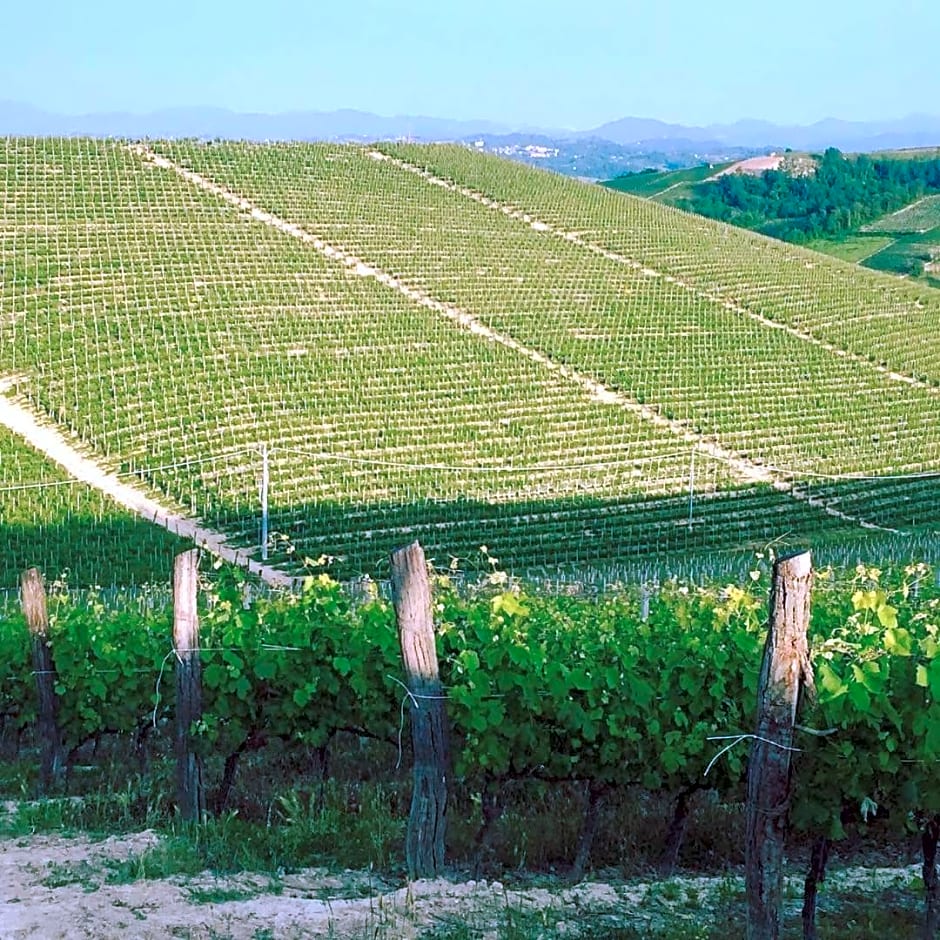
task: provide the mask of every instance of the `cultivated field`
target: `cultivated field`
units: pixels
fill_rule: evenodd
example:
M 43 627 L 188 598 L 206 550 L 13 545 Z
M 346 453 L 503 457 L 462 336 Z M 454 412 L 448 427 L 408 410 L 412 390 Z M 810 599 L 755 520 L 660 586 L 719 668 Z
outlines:
M 875 221 L 863 227 L 862 232 L 883 233 L 923 233 L 940 226 L 940 196 L 934 195 L 925 197 L 900 210 Z
M 37 414 L 54 422 L 103 465 L 252 547 L 258 544 L 263 450 L 268 449 L 271 556 L 338 556 L 337 573 L 382 572 L 389 547 L 419 536 L 440 564 L 477 556 L 482 544 L 512 569 L 611 562 L 629 556 L 734 548 L 936 527 L 940 463 L 938 302 L 931 294 L 820 256 L 668 209 L 454 147 L 285 145 L 166 143 L 147 149 L 90 140 L 6 140 L 0 144 L 0 373 Z M 48 469 L 0 461 L 0 485 L 47 482 Z M 44 487 L 31 499 L 29 516 L 41 525 L 63 512 Z M 165 577 L 165 557 L 154 547 L 153 568 Z

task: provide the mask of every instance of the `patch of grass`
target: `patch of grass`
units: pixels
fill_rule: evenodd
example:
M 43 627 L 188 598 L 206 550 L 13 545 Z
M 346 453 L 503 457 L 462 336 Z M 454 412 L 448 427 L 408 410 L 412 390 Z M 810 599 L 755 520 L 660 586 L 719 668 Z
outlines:
M 865 266 L 877 270 L 904 275 L 922 276 L 925 266 L 940 257 L 940 229 L 934 229 L 925 233 L 901 234 L 883 249 L 875 253 L 865 260 Z
M 808 242 L 805 247 L 812 250 L 853 263 L 858 263 L 890 245 L 894 239 L 885 235 L 849 235 L 838 239 L 818 239 Z
M 256 889 L 233 887 L 193 887 L 187 888 L 188 899 L 196 904 L 217 904 L 249 900 L 257 896 L 260 892 Z
M 207 870 L 218 873 L 251 872 L 283 873 L 321 864 L 354 869 L 374 868 L 383 871 L 400 864 L 399 854 L 404 841 L 404 820 L 392 817 L 382 787 L 363 789 L 356 813 L 348 813 L 345 787 L 327 787 L 324 805 L 319 807 L 303 798 L 294 790 L 275 800 L 269 824 L 241 819 L 236 812 L 230 812 L 196 825 L 174 821 L 161 843 L 125 860 L 111 863 L 111 883 L 121 883 L 180 874 L 194 875 Z
M 50 863 L 46 874 L 39 883 L 48 888 L 55 889 L 72 885 L 80 885 L 87 894 L 99 890 L 101 872 L 86 861 L 83 860 L 75 863 Z
M 0 817 L 0 834 L 14 837 L 39 833 L 56 832 L 66 834 L 81 832 L 88 834 L 114 834 L 158 827 L 173 817 L 168 791 L 144 784 L 139 780 L 129 780 L 122 788 L 114 790 L 96 790 L 80 796 L 58 797 L 27 801 L 17 804 L 15 810 Z
M 915 895 L 889 890 L 880 892 L 836 893 L 830 897 L 821 899 L 817 919 L 820 940 L 882 940 L 887 937 L 918 937 L 923 928 L 923 911 Z M 793 918 L 792 923 L 795 931 L 797 918 Z

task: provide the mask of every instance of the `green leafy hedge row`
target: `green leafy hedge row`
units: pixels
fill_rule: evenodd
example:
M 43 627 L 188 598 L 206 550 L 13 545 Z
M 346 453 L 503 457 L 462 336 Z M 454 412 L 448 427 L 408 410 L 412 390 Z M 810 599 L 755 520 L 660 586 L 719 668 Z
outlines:
M 703 587 L 668 584 L 646 601 L 632 592 L 597 598 L 537 595 L 495 584 L 459 594 L 445 578 L 436 580 L 434 601 L 441 672 L 453 738 L 454 776 L 476 792 L 509 779 L 582 780 L 601 786 L 633 784 L 664 793 L 705 786 L 740 796 L 749 746 L 746 738 L 715 759 L 730 737 L 753 730 L 757 678 L 763 646 L 768 584 L 757 570 L 749 584 Z M 838 837 L 848 808 L 863 815 L 887 805 L 901 823 L 940 808 L 936 768 L 940 755 L 940 589 L 926 564 L 884 572 L 863 565 L 845 577 L 817 573 L 811 630 L 817 697 L 804 708 L 800 723 L 825 735 L 797 731 L 795 823 L 808 830 Z M 406 711 L 393 609 L 381 596 L 355 599 L 328 576 L 310 578 L 299 596 L 258 599 L 246 608 L 241 573 L 225 570 L 204 592 L 201 634 L 205 712 L 199 732 L 206 748 L 229 755 L 260 737 L 323 746 L 341 729 L 396 743 Z M 173 695 L 170 611 L 123 611 L 53 602 L 52 646 L 58 677 L 62 725 L 70 748 L 101 732 L 131 733 L 155 720 L 158 725 L 172 717 Z M 19 616 L 0 619 L 0 709 L 6 720 L 28 726 L 36 715 L 26 628 Z

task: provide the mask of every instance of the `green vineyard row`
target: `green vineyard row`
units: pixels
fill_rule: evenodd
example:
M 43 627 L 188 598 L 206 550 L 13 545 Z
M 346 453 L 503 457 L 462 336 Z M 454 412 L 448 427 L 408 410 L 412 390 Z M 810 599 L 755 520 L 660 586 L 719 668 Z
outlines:
M 747 584 L 697 588 L 671 583 L 652 597 L 618 594 L 596 599 L 519 592 L 494 585 L 459 594 L 445 577 L 435 584 L 434 608 L 446 708 L 452 731 L 455 776 L 473 792 L 514 779 L 581 780 L 604 786 L 640 785 L 648 790 L 675 794 L 695 788 L 715 788 L 729 799 L 740 799 L 755 711 L 756 687 L 764 637 L 767 579 L 758 567 Z M 935 769 L 940 752 L 940 587 L 930 567 L 914 564 L 890 572 L 862 566 L 847 574 L 817 573 L 810 630 L 816 694 L 802 709 L 794 756 L 794 823 L 805 830 L 839 837 L 846 813 L 881 805 L 902 828 L 920 811 L 940 811 Z M 392 605 L 378 597 L 354 600 L 328 576 L 310 577 L 302 596 L 262 598 L 245 607 L 241 574 L 225 572 L 203 596 L 201 651 L 205 712 L 197 734 L 204 749 L 229 756 L 257 739 L 323 747 L 341 730 L 386 741 L 392 766 L 406 706 Z M 51 639 L 64 734 L 70 748 L 104 732 L 128 735 L 172 720 L 173 694 L 170 612 L 92 609 L 54 603 Z M 0 618 L 0 711 L 5 721 L 28 727 L 36 717 L 26 629 L 19 616 Z
M 255 550 L 259 540 L 261 449 L 270 448 L 271 559 L 330 555 L 337 577 L 382 573 L 389 549 L 418 536 L 440 563 L 470 558 L 486 543 L 513 570 L 610 564 L 624 558 L 752 548 L 774 541 L 844 540 L 859 534 L 859 522 L 897 532 L 937 529 L 940 441 L 936 433 L 936 304 L 887 278 L 861 276 L 809 254 L 611 193 L 449 148 L 388 150 L 572 232 L 586 244 L 556 236 L 358 147 L 160 144 L 159 151 L 374 266 L 506 340 L 479 334 L 263 222 L 115 141 L 5 139 L 0 146 L 0 380 L 108 468 Z M 60 531 L 80 549 L 100 541 L 104 506 L 89 513 L 81 489 L 31 486 L 51 478 L 34 460 L 0 459 L 0 525 L 34 520 L 2 559 L 6 586 L 26 564 L 69 564 L 43 534 Z M 168 569 L 159 538 L 149 547 L 130 536 L 138 524 L 123 516 L 96 577 L 91 558 L 73 566 L 83 584 L 145 579 Z M 834 351 L 738 311 L 734 303 L 837 344 Z M 868 366 L 870 358 L 911 375 L 907 383 Z M 598 253 L 597 246 L 635 258 L 630 265 Z

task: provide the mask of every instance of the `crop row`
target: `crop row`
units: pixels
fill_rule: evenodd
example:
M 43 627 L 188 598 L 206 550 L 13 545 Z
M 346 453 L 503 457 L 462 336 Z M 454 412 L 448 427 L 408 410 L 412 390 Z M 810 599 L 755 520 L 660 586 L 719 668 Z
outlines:
M 270 509 L 279 549 L 347 556 L 348 573 L 375 569 L 401 539 L 419 533 L 438 557 L 473 554 L 483 543 L 513 567 L 619 558 L 635 552 L 734 546 L 827 528 L 844 531 L 847 522 L 767 487 L 747 487 L 727 463 L 701 458 L 692 471 L 692 439 L 670 433 L 615 405 L 592 400 L 579 385 L 502 345 L 472 334 L 371 279 L 363 278 L 110 142 L 6 140 L 0 146 L 0 372 L 17 375 L 17 389 L 126 476 L 156 487 L 195 514 L 256 543 L 262 446 L 271 446 Z M 560 362 L 572 365 L 753 460 L 780 464 L 785 480 L 807 468 L 825 473 L 925 470 L 938 463 L 932 400 L 682 289 L 544 234 L 354 148 L 178 145 L 166 150 L 282 214 Z M 907 527 L 910 507 L 892 517 L 889 493 L 914 492 L 905 481 L 852 481 L 853 514 Z M 915 506 L 928 506 L 918 483 Z M 835 502 L 844 481 L 831 480 Z M 13 470 L 13 483 L 32 478 Z
M 940 444 L 934 434 L 936 395 L 895 381 L 780 330 L 775 330 L 671 281 L 655 277 L 547 234 L 372 156 L 362 149 L 324 145 L 257 146 L 165 144 L 165 152 L 287 218 L 336 243 L 445 302 L 454 303 L 488 325 L 560 361 L 576 367 L 754 461 L 825 474 L 922 470 L 938 466 Z M 646 233 L 654 243 L 659 232 Z
M 463 597 L 442 578 L 435 587 L 434 608 L 441 677 L 453 746 L 453 782 L 475 796 L 498 795 L 507 783 L 587 781 L 600 789 L 633 786 L 675 797 L 708 787 L 730 800 L 741 800 L 765 633 L 767 580 L 757 569 L 755 582 L 692 588 L 671 583 L 644 604 L 637 595 L 615 594 L 596 599 L 557 597 L 483 588 Z M 903 832 L 918 815 L 940 810 L 934 767 L 940 755 L 940 649 L 936 641 L 940 603 L 934 572 L 921 563 L 896 571 L 819 572 L 814 593 L 809 641 L 817 695 L 805 697 L 796 734 L 791 819 L 803 831 L 836 839 L 875 802 L 890 825 Z M 226 765 L 259 741 L 281 740 L 283 747 L 328 747 L 341 730 L 387 742 L 392 757 L 404 715 L 397 630 L 390 604 L 376 597 L 356 603 L 329 578 L 311 579 L 302 596 L 261 599 L 246 607 L 238 577 L 225 572 L 204 594 L 201 622 L 203 714 L 196 737 L 199 751 L 227 757 Z M 58 675 L 59 719 L 68 749 L 107 734 L 129 735 L 153 724 L 163 729 L 172 719 L 173 685 L 165 671 L 170 648 L 171 611 L 84 609 L 56 603 L 52 607 L 51 650 Z M 37 705 L 23 619 L 0 616 L 0 718 L 23 728 L 33 722 Z
M 540 561 L 540 545 L 579 557 L 584 553 L 561 537 L 572 533 L 550 512 L 552 501 L 585 500 L 588 507 L 579 524 L 587 533 L 605 528 L 605 500 L 635 501 L 688 488 L 690 446 L 619 409 L 600 407 L 570 382 L 500 346 L 471 336 L 375 282 L 354 275 L 265 226 L 253 224 L 166 173 L 148 168 L 116 145 L 84 141 L 8 142 L 7 166 L 17 165 L 16 189 L 5 192 L 2 262 L 15 276 L 3 279 L 3 370 L 18 374 L 18 389 L 59 422 L 73 430 L 124 475 L 154 485 L 206 521 L 242 530 L 250 545 L 257 541 L 262 444 L 276 445 L 271 458 L 271 524 L 303 552 L 306 538 L 329 553 L 344 531 L 388 533 L 360 547 L 356 558 L 382 558 L 407 527 L 425 519 L 431 532 L 442 509 L 456 513 L 464 533 L 459 541 L 440 528 L 438 544 L 460 554 L 483 545 L 518 544 L 505 560 Z M 543 500 L 542 519 L 522 536 L 474 523 L 489 505 L 523 507 Z M 704 494 L 730 483 L 726 468 L 700 472 L 693 489 Z M 519 518 L 525 508 L 505 508 L 503 518 Z
M 50 578 L 60 578 L 78 584 L 121 582 L 127 584 L 166 579 L 174 550 L 178 550 L 178 539 L 134 517 L 90 487 L 69 479 L 63 471 L 27 446 L 5 428 L 0 428 L 0 531 L 3 537 L 0 552 L 0 589 L 16 586 L 21 571 L 35 565 L 47 572 Z
M 565 230 L 578 232 L 585 240 L 676 277 L 706 293 L 743 306 L 761 316 L 790 325 L 849 352 L 936 385 L 940 382 L 940 345 L 935 325 L 940 317 L 940 300 L 928 289 L 899 282 L 816 253 L 695 216 L 649 201 L 622 195 L 605 188 L 569 180 L 535 169 L 516 165 L 457 146 L 437 145 L 381 144 L 381 150 Z
M 862 228 L 863 232 L 900 234 L 909 233 L 922 233 L 940 227 L 940 195 L 927 196 L 904 208 L 872 222 Z

